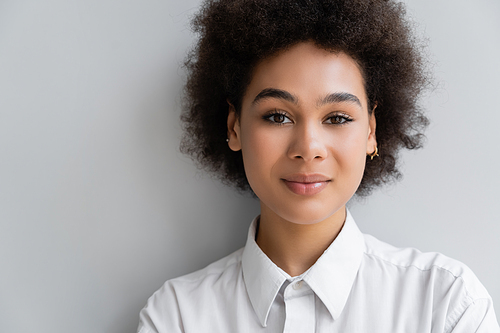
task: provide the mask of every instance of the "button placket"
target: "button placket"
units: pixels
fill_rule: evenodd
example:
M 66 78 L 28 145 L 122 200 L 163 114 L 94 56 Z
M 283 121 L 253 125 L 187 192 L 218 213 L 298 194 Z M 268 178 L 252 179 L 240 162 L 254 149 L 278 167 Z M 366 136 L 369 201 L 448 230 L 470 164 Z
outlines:
M 299 281 L 297 281 L 293 283 L 292 288 L 295 290 L 299 290 L 301 289 L 303 285 L 303 281 L 301 280 Z
M 289 287 L 285 291 L 285 295 L 284 299 L 285 305 L 285 323 L 283 333 L 294 333 L 315 332 L 315 298 L 314 294 L 308 285 L 302 280 L 297 280 L 290 283 Z

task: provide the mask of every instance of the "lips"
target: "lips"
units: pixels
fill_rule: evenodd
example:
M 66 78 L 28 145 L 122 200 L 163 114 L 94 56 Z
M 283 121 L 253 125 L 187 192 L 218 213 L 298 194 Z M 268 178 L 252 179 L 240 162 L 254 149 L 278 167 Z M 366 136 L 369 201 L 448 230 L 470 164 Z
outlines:
M 313 195 L 318 193 L 322 191 L 331 181 L 331 179 L 321 174 L 294 174 L 282 178 L 282 180 L 288 188 L 294 193 L 300 195 Z

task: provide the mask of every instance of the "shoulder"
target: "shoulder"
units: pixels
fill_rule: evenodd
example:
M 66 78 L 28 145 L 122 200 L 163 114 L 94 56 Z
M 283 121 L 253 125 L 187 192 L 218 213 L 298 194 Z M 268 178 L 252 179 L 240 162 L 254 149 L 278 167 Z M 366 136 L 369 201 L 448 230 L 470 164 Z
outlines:
M 201 292 L 210 292 L 214 290 L 215 285 L 222 283 L 225 281 L 234 281 L 235 276 L 240 275 L 241 260 L 243 249 L 240 249 L 227 256 L 212 263 L 204 268 L 189 274 L 166 281 L 164 285 L 151 297 L 162 298 L 167 294 L 175 293 L 175 294 L 192 292 L 197 289 Z M 211 287 L 206 290 L 205 287 Z
M 209 308 L 216 305 L 211 302 L 217 302 L 220 297 L 214 297 L 215 295 L 219 296 L 226 291 L 226 288 L 231 288 L 231 284 L 239 283 L 241 272 L 241 260 L 243 249 L 239 249 L 231 254 L 211 264 L 204 268 L 189 274 L 166 281 L 161 288 L 154 293 L 149 299 L 145 307 L 141 310 L 140 317 L 139 332 L 182 332 L 184 317 L 187 313 L 191 316 L 195 316 L 198 308 Z
M 189 274 L 169 280 L 164 284 L 169 284 L 180 287 L 182 286 L 195 285 L 214 282 L 239 272 L 243 250 L 242 248 L 210 264 L 204 268 Z
M 371 261 L 386 268 L 391 266 L 401 274 L 408 274 L 415 273 L 425 277 L 443 282 L 447 281 L 453 284 L 461 284 L 466 295 L 472 299 L 490 298 L 489 294 L 469 267 L 461 262 L 436 252 L 422 252 L 414 248 L 399 248 L 383 242 L 372 236 L 364 234 L 366 248 L 365 249 L 365 260 Z
M 400 309 L 411 309 L 411 313 L 422 313 L 422 317 L 431 310 L 433 327 L 438 327 L 440 331 L 449 332 L 459 325 L 465 325 L 478 328 L 484 318 L 490 318 L 492 322 L 496 321 L 493 314 L 491 297 L 471 269 L 464 264 L 439 253 L 433 252 L 422 252 L 413 248 L 397 248 L 381 241 L 372 236 L 364 235 L 365 241 L 365 250 L 362 264 L 363 276 L 368 279 L 384 292 L 384 294 L 399 300 Z

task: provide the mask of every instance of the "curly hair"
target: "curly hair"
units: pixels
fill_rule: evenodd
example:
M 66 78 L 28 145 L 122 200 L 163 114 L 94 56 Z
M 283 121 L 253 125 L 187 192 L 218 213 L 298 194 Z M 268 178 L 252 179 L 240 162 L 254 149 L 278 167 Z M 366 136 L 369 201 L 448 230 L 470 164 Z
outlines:
M 429 122 L 418 103 L 420 95 L 431 79 L 426 69 L 421 44 L 415 36 L 411 25 L 405 18 L 406 13 L 403 4 L 390 0 L 207 0 L 192 22 L 194 31 L 199 34 L 199 42 L 189 54 L 185 63 L 188 75 L 181 118 L 184 130 L 180 151 L 191 156 L 203 168 L 213 173 L 223 182 L 244 191 L 251 189 L 245 175 L 241 151 L 233 152 L 226 143 L 227 131 L 228 101 L 234 106 L 239 116 L 244 93 L 251 80 L 252 69 L 262 60 L 301 42 L 312 41 L 319 47 L 336 52 L 343 52 L 352 57 L 359 65 L 363 73 L 370 112 L 375 104 L 377 125 L 376 135 L 381 157 L 367 161 L 363 177 L 356 194 L 363 197 L 380 185 L 401 178 L 401 174 L 397 167 L 398 154 L 401 148 L 416 149 L 421 147 L 424 137 L 422 133 Z

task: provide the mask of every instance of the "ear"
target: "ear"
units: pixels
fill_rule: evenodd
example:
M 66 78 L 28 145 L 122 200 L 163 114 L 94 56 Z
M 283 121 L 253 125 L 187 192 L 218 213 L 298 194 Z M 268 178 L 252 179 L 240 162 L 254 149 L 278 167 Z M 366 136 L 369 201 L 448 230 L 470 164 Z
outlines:
M 367 155 L 368 155 L 372 154 L 375 150 L 377 146 L 376 136 L 375 134 L 376 130 L 376 126 L 375 109 L 378 106 L 375 104 L 371 113 L 369 116 L 368 136 L 367 145 Z
M 240 127 L 240 123 L 238 115 L 236 113 L 235 107 L 228 101 L 229 107 L 229 111 L 227 119 L 227 125 L 228 133 L 227 131 L 228 144 L 229 148 L 234 151 L 238 151 L 241 150 Z

